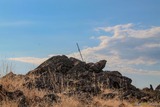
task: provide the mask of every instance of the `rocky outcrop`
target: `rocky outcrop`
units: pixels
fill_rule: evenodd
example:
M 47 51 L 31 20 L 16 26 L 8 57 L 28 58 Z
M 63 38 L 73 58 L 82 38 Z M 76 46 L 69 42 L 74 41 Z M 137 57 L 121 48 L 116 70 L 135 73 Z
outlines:
M 67 89 L 71 91 L 77 91 L 89 93 L 96 95 L 102 91 L 99 89 L 111 88 L 119 89 L 121 88 L 125 89 L 134 88 L 136 88 L 131 85 L 132 80 L 130 78 L 123 76 L 120 72 L 116 71 L 103 71 L 103 67 L 104 68 L 107 61 L 106 60 L 102 60 L 96 63 L 86 63 L 74 58 L 67 58 L 69 57 L 62 55 L 64 56 L 55 56 L 49 59 L 43 63 L 34 70 L 27 73 L 28 78 L 27 78 L 25 83 L 23 85 L 29 89 L 36 88 L 40 90 L 46 89 L 54 91 L 55 93 L 60 92 L 65 92 L 66 90 Z M 30 77 L 34 77 L 35 78 L 30 78 Z
M 56 103 L 60 101 L 60 98 L 55 94 L 59 93 L 63 93 L 66 95 L 71 96 L 76 95 L 81 101 L 85 102 L 82 97 L 85 97 L 90 99 L 86 101 L 92 100 L 93 96 L 95 96 L 99 95 L 106 89 L 111 89 L 121 91 L 121 94 L 108 93 L 104 94 L 103 93 L 102 99 L 112 99 L 116 97 L 114 96 L 119 96 L 120 100 L 122 98 L 127 100 L 131 98 L 134 98 L 140 100 L 146 98 L 147 102 L 150 97 L 149 95 L 136 88 L 136 87 L 132 85 L 132 81 L 130 78 L 123 76 L 120 72 L 116 71 L 105 71 L 103 70 L 105 66 L 107 61 L 105 60 L 100 60 L 99 62 L 93 63 L 88 63 L 84 62 L 72 57 L 70 58 L 64 55 L 60 56 L 56 56 L 52 57 L 46 61 L 44 62 L 35 69 L 31 71 L 30 71 L 25 75 L 16 75 L 12 73 L 10 73 L 1 79 L 9 78 L 17 82 L 21 79 L 23 82 L 21 83 L 23 88 L 27 88 L 29 90 L 38 89 L 36 90 L 51 92 L 42 98 L 36 97 L 36 96 L 32 99 L 38 102 L 54 102 Z M 13 92 L 1 91 L 9 94 L 5 94 L 6 97 L 4 98 L 4 95 L 0 93 L 0 99 L 5 99 L 5 98 L 16 99 L 20 97 L 22 97 L 22 102 L 26 102 L 25 97 L 21 91 L 18 90 Z M 157 91 L 160 88 L 156 88 Z M 52 105 L 54 103 L 48 103 Z M 2 89 L 1 86 L 0 89 Z
M 160 91 L 160 85 L 158 85 L 155 90 L 158 91 Z

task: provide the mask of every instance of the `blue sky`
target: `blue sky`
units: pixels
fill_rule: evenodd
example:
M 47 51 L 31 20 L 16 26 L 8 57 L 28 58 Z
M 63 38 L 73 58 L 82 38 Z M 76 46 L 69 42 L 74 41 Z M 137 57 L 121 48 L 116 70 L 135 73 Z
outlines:
M 131 77 L 133 80 L 133 84 L 141 88 L 153 83 L 154 87 L 160 83 L 160 60 L 160 10 L 160 0 L 88 0 L 20 0 L 0 0 L 0 58 L 1 62 L 12 63 L 14 72 L 17 73 L 21 73 L 25 74 L 27 71 L 32 69 L 45 60 L 50 57 L 57 54 L 63 54 L 79 58 L 79 54 L 77 53 L 76 42 L 79 43 L 83 54 L 87 62 L 92 61 L 96 62 L 101 59 L 107 59 L 108 63 L 105 69 L 108 70 L 118 70 L 125 75 Z

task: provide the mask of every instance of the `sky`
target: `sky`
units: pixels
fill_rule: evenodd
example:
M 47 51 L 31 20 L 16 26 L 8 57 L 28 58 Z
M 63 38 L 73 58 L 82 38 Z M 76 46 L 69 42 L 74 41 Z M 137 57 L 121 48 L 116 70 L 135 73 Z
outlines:
M 132 79 L 134 85 L 140 88 L 147 87 L 151 84 L 155 87 L 160 83 L 160 19 L 160 0 L 62 0 L 0 0 L 0 65 L 1 75 L 5 73 L 6 68 L 18 74 L 24 74 L 33 69 L 49 58 L 55 55 L 61 55 L 63 54 L 72 57 L 81 58 L 77 50 L 76 43 L 79 43 L 85 62 L 95 62 L 105 58 L 108 61 L 104 70 L 116 70 L 120 72 L 124 75 Z

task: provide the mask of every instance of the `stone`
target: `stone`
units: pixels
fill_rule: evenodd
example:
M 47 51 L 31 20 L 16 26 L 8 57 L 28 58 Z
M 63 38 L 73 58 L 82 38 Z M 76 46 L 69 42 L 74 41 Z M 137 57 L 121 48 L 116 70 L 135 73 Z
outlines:
M 158 85 L 155 90 L 158 91 L 160 91 L 160 85 Z
M 120 72 L 116 71 L 111 71 L 111 73 L 110 71 L 111 75 L 119 76 L 123 76 L 122 75 Z
M 51 72 L 56 72 L 65 73 L 70 69 L 73 67 L 73 63 L 67 56 L 64 55 L 60 56 L 54 56 L 50 58 L 46 61 L 44 62 L 40 65 L 34 70 L 29 72 L 29 73 L 26 74 L 29 75 L 33 73 L 34 74 L 41 74 L 45 72 L 48 72 L 46 73 Z
M 107 61 L 105 60 L 100 60 L 99 62 L 95 63 L 88 63 L 88 64 L 90 71 L 97 73 L 101 72 L 102 70 L 105 66 Z

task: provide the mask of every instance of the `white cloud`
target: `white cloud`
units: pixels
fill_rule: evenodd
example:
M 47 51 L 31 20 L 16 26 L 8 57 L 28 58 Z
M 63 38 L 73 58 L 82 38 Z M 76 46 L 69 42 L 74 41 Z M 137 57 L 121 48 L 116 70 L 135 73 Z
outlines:
M 156 74 L 154 75 L 160 74 L 160 70 L 156 70 L 148 71 L 144 69 L 137 69 L 131 66 L 136 65 L 147 66 L 151 66 L 155 64 L 160 63 L 160 54 L 159 56 L 160 50 L 159 46 L 160 34 L 160 27 L 153 27 L 146 29 L 138 30 L 140 29 L 134 28 L 133 24 L 128 24 L 124 25 L 118 25 L 111 27 L 100 27 L 96 28 L 96 31 L 100 31 L 102 30 L 109 33 L 111 33 L 114 35 L 101 36 L 96 39 L 100 39 L 100 43 L 98 46 L 86 48 L 87 49 L 82 50 L 82 53 L 86 61 L 93 61 L 95 62 L 101 59 L 105 59 L 108 61 L 106 69 L 117 70 L 122 71 L 120 72 L 125 72 L 145 74 Z M 75 57 L 80 58 L 79 53 L 75 53 L 70 55 L 71 57 L 72 55 Z
M 160 37 L 160 27 L 153 27 L 146 29 L 138 29 L 138 27 L 135 29 L 134 25 L 130 23 L 130 24 L 121 25 L 117 25 L 112 27 L 100 27 L 96 28 L 96 31 L 102 31 L 100 30 L 107 32 L 112 35 L 106 35 L 100 36 L 97 38 L 93 38 L 96 39 L 100 40 L 100 42 L 98 46 L 85 48 L 81 51 L 84 58 L 86 62 L 95 62 L 102 59 L 106 59 L 107 61 L 106 69 L 111 70 L 118 70 L 121 72 L 136 73 L 141 74 L 156 75 L 160 75 L 160 71 L 155 69 L 154 68 L 151 72 L 145 69 L 137 68 L 132 67 L 137 65 L 146 66 L 151 66 L 160 63 L 160 54 L 159 56 L 160 50 L 160 41 L 159 43 Z M 10 58 L 10 60 L 14 60 L 24 62 L 30 63 L 39 64 L 48 58 L 34 58 L 30 57 L 24 58 L 26 57 L 22 58 Z M 75 57 L 81 59 L 79 54 L 80 53 L 76 52 L 68 55 L 69 56 Z M 51 57 L 51 56 L 52 55 L 48 56 Z
M 155 76 L 160 75 L 160 71 L 156 70 L 147 70 L 141 69 L 137 69 L 130 67 L 119 67 L 119 69 L 117 69 L 124 73 L 136 74 L 145 75 L 157 75 Z
M 160 48 L 160 43 L 158 44 L 154 43 L 152 44 L 145 44 L 144 47 L 153 48 Z
M 117 37 L 115 38 L 122 37 L 126 37 L 141 38 L 147 38 L 154 37 L 158 37 L 160 33 L 160 27 L 152 27 L 148 29 L 144 29 L 136 30 L 138 29 L 133 29 L 134 27 L 135 26 L 131 23 L 123 25 L 118 25 L 111 27 L 100 27 L 96 28 L 96 31 L 101 31 L 101 30 L 106 32 L 110 32 L 113 33 L 113 37 Z
M 37 65 L 41 64 L 43 62 L 49 58 L 42 58 L 28 57 L 20 57 L 18 58 L 9 58 L 9 60 L 19 61 L 22 62 L 29 63 Z
M 118 25 L 111 27 L 99 27 L 95 29 L 97 31 L 104 30 L 102 31 L 109 32 L 113 33 L 113 37 L 121 37 L 121 33 L 122 35 L 123 33 L 122 37 L 123 35 L 124 37 L 124 32 L 128 32 L 128 30 L 130 30 L 133 25 L 134 24 L 129 23 L 129 24 L 122 25 Z

